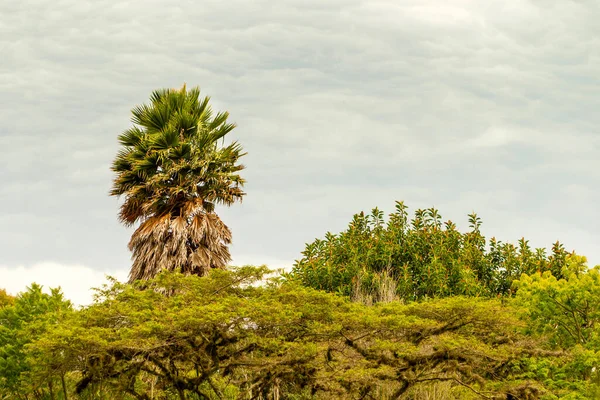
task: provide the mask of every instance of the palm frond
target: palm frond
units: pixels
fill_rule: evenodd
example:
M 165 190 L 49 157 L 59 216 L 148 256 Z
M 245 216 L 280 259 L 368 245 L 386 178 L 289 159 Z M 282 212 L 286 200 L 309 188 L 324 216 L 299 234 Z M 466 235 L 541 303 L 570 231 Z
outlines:
M 178 132 L 172 129 L 167 129 L 155 135 L 150 139 L 151 147 L 154 150 L 158 150 L 158 151 L 170 149 L 179 145 L 179 137 Z

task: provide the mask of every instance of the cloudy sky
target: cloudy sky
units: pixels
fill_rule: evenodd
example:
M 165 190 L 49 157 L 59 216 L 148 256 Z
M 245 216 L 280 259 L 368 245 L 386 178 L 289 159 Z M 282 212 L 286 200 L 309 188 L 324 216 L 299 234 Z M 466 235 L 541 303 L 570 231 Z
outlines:
M 116 137 L 130 125 L 129 109 L 146 101 L 153 88 L 199 85 L 217 109 L 228 110 L 238 126 L 232 135 L 246 147 L 247 196 L 242 204 L 220 212 L 234 234 L 234 264 L 266 264 L 276 267 L 290 266 L 308 242 L 328 231 L 340 232 L 356 212 L 377 206 L 390 213 L 396 200 L 404 200 L 412 209 L 436 206 L 444 217 L 466 229 L 468 212 L 476 211 L 484 221 L 483 234 L 514 242 L 524 235 L 534 247 L 548 246 L 557 239 L 589 258 L 591 264 L 600 264 L 600 95 L 600 3 L 596 0 L 378 0 L 212 0 L 175 2 L 160 0 L 26 0 L 0 2 L 0 286 L 14 293 L 33 281 L 52 286 L 61 285 L 69 298 L 85 304 L 91 286 L 100 286 L 106 273 L 125 279 L 130 263 L 127 243 L 132 231 L 117 224 L 118 200 L 107 195 L 112 177 L 109 166 L 118 148 Z

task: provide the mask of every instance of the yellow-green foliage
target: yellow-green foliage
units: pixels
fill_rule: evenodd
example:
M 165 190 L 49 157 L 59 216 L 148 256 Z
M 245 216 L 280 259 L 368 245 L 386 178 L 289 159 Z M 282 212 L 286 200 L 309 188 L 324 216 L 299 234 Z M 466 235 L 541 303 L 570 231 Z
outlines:
M 37 284 L 0 310 L 0 398 L 81 399 L 438 399 L 520 398 L 527 399 L 590 399 L 598 395 L 599 335 L 600 267 L 586 271 L 585 260 L 575 254 L 566 259 L 567 279 L 558 280 L 549 273 L 525 275 L 514 285 L 518 288 L 516 298 L 489 299 L 457 296 L 409 303 L 394 301 L 367 306 L 337 295 L 309 288 L 281 279 L 265 280 L 267 268 L 244 267 L 228 271 L 215 270 L 205 278 L 166 273 L 152 280 L 131 285 L 114 281 L 99 290 L 94 304 L 74 312 L 57 290 L 46 296 Z
M 534 373 L 525 366 L 533 353 L 541 360 L 548 359 L 537 341 L 522 334 L 523 325 L 514 307 L 501 301 L 458 297 L 406 305 L 398 302 L 366 306 L 335 295 L 279 280 L 256 285 L 266 272 L 265 268 L 244 267 L 231 271 L 214 271 L 206 278 L 168 273 L 142 284 L 127 285 L 116 282 L 102 289 L 93 305 L 74 313 L 65 321 L 38 337 L 26 349 L 32 368 L 28 377 L 32 386 L 42 387 L 43 382 L 64 377 L 70 398 L 231 399 L 235 398 L 346 399 L 421 398 L 421 393 L 447 390 L 447 398 L 506 398 L 507 394 L 521 393 L 523 385 L 537 393 L 551 393 L 543 383 L 530 378 Z
M 548 349 L 569 352 L 568 362 L 557 364 L 546 361 L 532 360 L 537 375 L 531 375 L 537 379 L 544 379 L 550 387 L 564 388 L 575 385 L 582 397 L 568 397 L 572 398 L 600 398 L 600 378 L 600 265 L 588 270 L 586 258 L 573 254 L 567 258 L 564 270 L 565 279 L 557 279 L 548 272 L 541 274 L 524 275 L 513 285 L 518 289 L 515 301 L 521 308 L 523 320 L 527 322 L 528 334 L 542 339 Z
M 6 306 L 8 306 L 14 303 L 14 297 L 7 293 L 5 289 L 0 289 L 0 308 L 2 308 Z

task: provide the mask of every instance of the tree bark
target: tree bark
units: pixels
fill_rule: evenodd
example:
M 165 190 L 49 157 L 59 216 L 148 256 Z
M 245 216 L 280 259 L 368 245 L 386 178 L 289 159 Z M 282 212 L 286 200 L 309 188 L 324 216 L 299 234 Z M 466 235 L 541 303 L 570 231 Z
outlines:
M 49 392 L 51 400 L 55 400 L 55 397 L 53 388 L 53 384 L 52 380 L 49 380 L 48 383 Z
M 65 381 L 64 374 L 62 374 L 61 377 L 61 381 L 64 398 L 64 400 L 68 400 L 68 394 Z

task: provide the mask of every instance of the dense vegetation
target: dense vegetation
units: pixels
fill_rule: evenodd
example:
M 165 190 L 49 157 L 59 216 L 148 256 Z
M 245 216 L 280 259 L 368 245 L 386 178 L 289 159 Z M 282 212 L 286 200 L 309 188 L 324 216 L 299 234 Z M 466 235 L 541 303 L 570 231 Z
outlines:
M 327 233 L 324 239 L 318 239 L 307 245 L 302 258 L 296 262 L 291 277 L 310 287 L 351 296 L 362 301 L 390 300 L 397 297 L 407 301 L 458 295 L 477 296 L 493 296 L 511 294 L 512 282 L 523 274 L 551 272 L 558 279 L 564 278 L 567 253 L 562 244 L 556 242 L 552 247 L 550 256 L 543 247 L 533 250 L 524 238 L 518 241 L 518 246 L 508 243 L 503 243 L 493 238 L 487 241 L 480 231 L 481 219 L 475 214 L 469 214 L 470 232 L 460 233 L 452 221 L 443 222 L 441 214 L 434 208 L 416 210 L 414 218 L 409 220 L 407 206 L 402 202 L 397 202 L 395 212 L 390 215 L 386 224 L 383 212 L 376 208 L 369 216 L 361 213 L 354 216 L 347 230 L 339 234 Z
M 115 282 L 100 289 L 94 304 L 76 311 L 57 290 L 45 295 L 36 284 L 13 299 L 5 295 L 0 312 L 0 398 L 41 399 L 285 399 L 484 399 L 590 399 L 600 394 L 597 370 L 600 360 L 600 268 L 584 270 L 584 258 L 570 255 L 566 264 L 578 267 L 565 279 L 558 280 L 549 273 L 525 275 L 515 283 L 515 298 L 453 297 L 406 303 L 396 301 L 368 306 L 345 297 L 316 290 L 280 278 L 264 281 L 266 268 L 245 267 L 225 271 L 215 270 L 203 278 L 167 272 L 142 283 L 126 284 Z
M 451 221 L 444 222 L 436 209 L 417 210 L 411 220 L 402 201 L 386 221 L 380 210 L 355 215 L 347 230 L 309 243 L 291 272 L 273 277 L 267 267 L 228 267 L 231 233 L 214 211 L 217 204 L 231 205 L 243 197 L 239 144 L 217 144 L 235 126 L 226 122 L 228 113 L 211 113 L 207 98 L 200 100 L 198 89 L 187 90 L 154 91 L 150 103 L 133 109 L 133 126 L 119 137 L 122 147 L 112 167 L 116 174 L 112 194 L 124 197 L 119 219 L 127 225 L 139 224 L 130 241 L 133 263 L 128 284 L 112 280 L 97 291 L 94 303 L 77 309 L 55 288 L 46 293 L 35 283 L 15 297 L 0 289 L 0 399 L 52 400 L 83 399 L 197 400 L 212 399 L 421 399 L 425 400 L 470 399 L 600 399 L 600 266 L 588 268 L 586 258 L 566 251 L 558 241 L 549 251 L 531 248 L 524 238 L 515 245 L 483 237 L 479 217 L 469 214 L 470 230 L 462 234 Z

